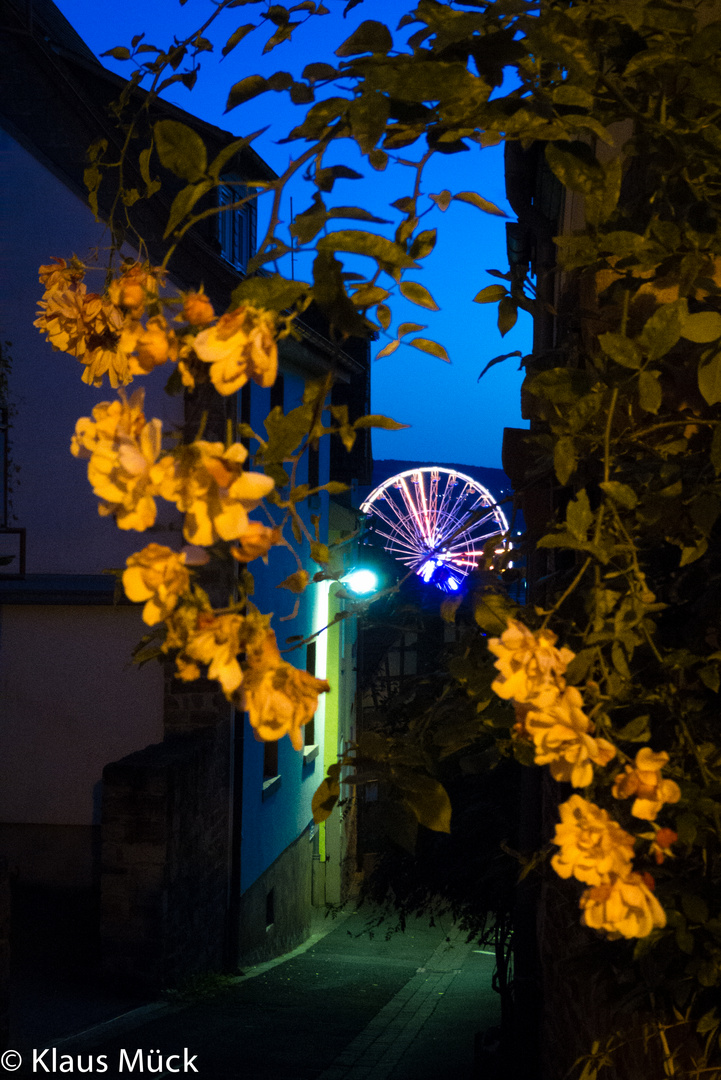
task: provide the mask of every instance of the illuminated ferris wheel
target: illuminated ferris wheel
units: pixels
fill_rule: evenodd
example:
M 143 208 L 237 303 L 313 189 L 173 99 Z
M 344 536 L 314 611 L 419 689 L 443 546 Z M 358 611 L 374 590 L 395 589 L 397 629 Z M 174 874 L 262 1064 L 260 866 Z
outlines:
M 361 506 L 361 511 L 368 516 L 368 526 L 371 532 L 382 539 L 385 550 L 420 576 L 422 580 L 448 592 L 457 592 L 465 576 L 479 564 L 486 542 L 498 536 L 498 553 L 509 545 L 504 536 L 509 528 L 507 519 L 489 491 L 475 480 L 458 470 L 436 466 L 408 470 L 392 477 L 376 488 Z

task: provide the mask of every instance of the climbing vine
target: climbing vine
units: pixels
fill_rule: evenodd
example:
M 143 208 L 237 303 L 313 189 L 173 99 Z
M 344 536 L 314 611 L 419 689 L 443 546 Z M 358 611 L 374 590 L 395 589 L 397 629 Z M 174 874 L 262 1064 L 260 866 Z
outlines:
M 498 304 L 498 331 L 506 333 L 522 309 L 554 325 L 553 337 L 526 358 L 524 395 L 532 418 L 527 491 L 546 486 L 555 510 L 537 529 L 536 550 L 548 554 L 549 577 L 531 605 L 520 609 L 498 589 L 472 597 L 476 621 L 496 659 L 496 675 L 470 645 L 453 666 L 477 706 L 477 731 L 459 735 L 459 746 L 492 735 L 502 753 L 548 769 L 558 788 L 558 822 L 540 859 L 576 894 L 587 933 L 619 940 L 653 1021 L 644 1036 L 664 1076 L 721 1076 L 717 996 L 721 975 L 721 752 L 718 735 L 721 646 L 721 410 L 721 20 L 714 0 L 420 1 L 393 30 L 377 20 L 362 20 L 336 51 L 337 64 L 308 62 L 301 75 L 241 73 L 228 92 L 229 111 L 266 92 L 285 93 L 308 110 L 287 138 L 293 155 L 283 176 L 247 184 L 232 207 L 257 198 L 270 202 L 269 225 L 227 312 L 217 317 L 201 290 L 168 301 L 162 286 L 182 237 L 219 208 L 202 201 L 222 182 L 223 168 L 253 137 L 235 141 L 212 160 L 192 126 L 153 116 L 154 99 L 173 82 L 196 83 L 201 53 L 217 48 L 230 57 L 243 37 L 265 35 L 264 53 L 290 39 L 302 23 L 328 13 L 322 3 L 243 5 L 246 22 L 217 45 L 210 39 L 220 13 L 240 6 L 240 0 L 219 0 L 197 33 L 163 51 L 138 37 L 110 52 L 135 67 L 116 108 L 124 135 L 118 156 L 102 140 L 91 147 L 86 179 L 93 208 L 110 188 L 111 268 L 103 291 L 88 293 L 79 259 L 42 268 L 45 295 L 37 323 L 52 343 L 81 361 L 86 382 L 124 386 L 168 363 L 174 386 L 193 394 L 204 380 L 227 396 L 251 378 L 266 386 L 275 379 L 275 343 L 313 301 L 337 336 L 380 334 L 386 356 L 404 343 L 445 360 L 446 350 L 411 322 L 394 326 L 393 303 L 398 294 L 430 314 L 437 304 L 419 277 L 443 219 L 459 201 L 496 216 L 502 212 L 480 193 L 452 190 L 453 154 L 505 142 L 542 150 L 527 220 L 530 254 L 487 285 L 479 264 L 468 301 Z M 328 553 L 295 508 L 311 491 L 294 480 L 299 455 L 329 431 L 351 446 L 358 428 L 391 421 L 325 409 L 327 385 L 309 387 L 303 407 L 286 417 L 271 412 L 264 435 L 229 429 L 226 440 L 167 444 L 157 420 L 145 419 L 141 391 L 100 406 L 78 424 L 72 452 L 86 459 L 101 513 L 142 532 L 152 522 L 159 497 L 183 513 L 184 551 L 151 545 L 130 559 L 123 584 L 161 634 L 154 648 L 173 653 L 180 678 L 194 679 L 204 665 L 230 697 L 241 694 L 260 737 L 298 736 L 323 685 L 282 661 L 266 617 L 247 606 L 248 587 L 225 608 L 213 607 L 191 570 L 210 556 L 246 562 L 285 541 L 281 525 L 253 523 L 247 515 L 264 500 L 276 506 L 322 565 Z M 393 739 L 371 749 L 418 820 L 436 829 L 449 828 L 449 809 L 424 747 Z M 390 226 L 362 206 L 331 206 L 335 182 L 358 174 L 330 154 L 350 139 L 372 172 L 396 167 L 408 183 L 389 208 Z M 290 249 L 278 233 L 285 184 L 298 172 L 308 176 L 310 199 L 291 227 L 298 251 L 313 251 L 312 281 L 290 281 L 277 264 Z M 150 266 L 135 212 L 167 183 L 173 193 L 161 266 Z M 623 1066 L 624 1030 L 617 1030 L 579 1065 L 584 1080 Z M 329 813 L 340 792 L 340 762 L 315 800 L 319 818 Z M 428 191 L 425 167 L 439 154 L 448 159 L 449 188 Z M 547 180 L 564 192 L 560 218 L 545 218 L 539 188 Z M 545 227 L 555 238 L 555 267 L 533 262 L 533 244 Z M 301 563 L 284 586 L 300 593 L 309 579 Z M 243 437 L 256 439 L 255 471 L 249 471 Z M 343 270 L 348 257 L 363 256 L 366 273 Z M 138 258 L 122 263 L 120 244 L 134 244 Z M 143 182 L 128 186 L 129 162 Z

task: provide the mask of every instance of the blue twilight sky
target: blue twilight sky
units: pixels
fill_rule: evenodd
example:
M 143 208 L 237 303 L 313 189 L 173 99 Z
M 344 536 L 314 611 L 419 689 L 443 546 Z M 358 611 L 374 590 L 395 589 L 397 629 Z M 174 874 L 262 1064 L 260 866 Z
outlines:
M 472 464 L 500 468 L 503 427 L 526 426 L 520 417 L 520 371 L 514 358 L 493 368 L 479 384 L 477 376 L 491 357 L 515 350 L 530 351 L 531 320 L 522 314 L 517 325 L 502 340 L 495 324 L 496 306 L 472 304 L 473 295 L 495 280 L 484 272 L 489 268 L 507 270 L 504 220 L 455 202 L 445 214 L 434 208 L 423 220 L 423 228 L 439 228 L 436 249 L 409 278 L 420 281 L 430 290 L 441 310 L 433 313 L 400 300 L 391 304 L 395 321 L 411 321 L 428 326 L 420 335 L 442 342 L 451 358 L 451 365 L 406 346 L 372 364 L 372 408 L 412 426 L 401 432 L 374 432 L 374 457 Z M 411 5 L 398 0 L 366 0 L 343 19 L 344 0 L 325 0 L 332 14 L 313 18 L 292 37 L 263 57 L 261 51 L 270 34 L 266 25 L 250 34 L 223 61 L 218 60 L 223 43 L 238 26 L 257 21 L 262 6 L 249 3 L 223 13 L 210 33 L 217 52 L 204 55 L 200 75 L 192 93 L 180 85 L 169 88 L 168 99 L 191 113 L 239 136 L 269 125 L 269 129 L 253 143 L 255 148 L 278 173 L 306 147 L 303 143 L 279 143 L 305 111 L 290 104 L 286 94 L 268 93 L 224 115 L 229 86 L 250 74 L 286 70 L 298 77 L 306 63 L 318 60 L 334 62 L 333 51 L 363 19 L 374 18 L 387 23 L 399 45 L 414 28 L 394 34 L 400 17 Z M 145 32 L 145 41 L 162 48 L 196 30 L 213 10 L 208 0 L 189 0 L 182 8 L 178 0 L 126 0 L 121 4 L 95 0 L 54 0 L 96 55 L 116 45 L 129 45 L 133 35 Z M 466 153 L 435 157 L 424 175 L 423 192 L 475 190 L 505 210 L 502 148 L 473 149 Z M 409 192 L 414 173 L 398 164 L 379 174 L 369 167 L 348 139 L 335 150 L 334 161 L 343 161 L 364 174 L 364 179 L 337 183 L 326 205 L 366 205 L 379 216 L 398 222 L 398 214 L 388 204 Z M 289 190 L 296 215 L 310 204 L 312 187 L 298 179 Z M 129 77 L 132 65 L 105 58 L 102 63 Z M 308 272 L 301 259 L 295 258 L 295 277 Z M 399 154 L 413 160 L 421 155 L 409 146 Z M 373 346 L 373 356 L 389 341 L 381 336 Z M 259 223 L 265 220 L 262 198 L 259 203 Z M 353 222 L 339 222 L 338 227 L 355 227 Z M 289 265 L 280 267 L 290 277 Z M 289 221 L 289 203 L 283 215 Z

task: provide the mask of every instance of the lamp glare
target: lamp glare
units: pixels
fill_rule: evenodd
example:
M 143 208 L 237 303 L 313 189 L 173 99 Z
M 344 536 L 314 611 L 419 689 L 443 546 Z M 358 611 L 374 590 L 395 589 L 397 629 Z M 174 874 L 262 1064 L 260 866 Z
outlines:
M 355 569 L 342 580 L 347 589 L 357 595 L 366 595 L 376 590 L 378 582 L 377 576 L 373 571 L 363 568 Z

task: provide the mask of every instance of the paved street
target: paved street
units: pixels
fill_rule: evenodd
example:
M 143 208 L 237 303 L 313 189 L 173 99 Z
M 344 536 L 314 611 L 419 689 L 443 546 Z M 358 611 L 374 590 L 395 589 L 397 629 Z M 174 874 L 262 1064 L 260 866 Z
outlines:
M 76 1003 L 72 1036 L 54 1043 L 43 1036 L 44 1018 L 26 1016 L 14 1048 L 22 1053 L 23 1063 L 15 1076 L 35 1076 L 72 1071 L 111 1078 L 139 1074 L 142 1060 L 144 1076 L 198 1075 L 213 1080 L 353 1080 L 467 1080 L 473 1076 L 474 1033 L 498 1023 L 498 997 L 490 988 L 494 957 L 480 952 L 450 925 L 430 927 L 426 920 L 412 920 L 404 933 L 386 934 L 392 923 L 377 928 L 372 937 L 362 932 L 367 916 L 362 912 L 317 924 L 309 942 L 286 957 L 254 968 L 221 990 L 181 1006 L 158 1003 L 136 1009 L 77 1035 L 81 1007 Z

